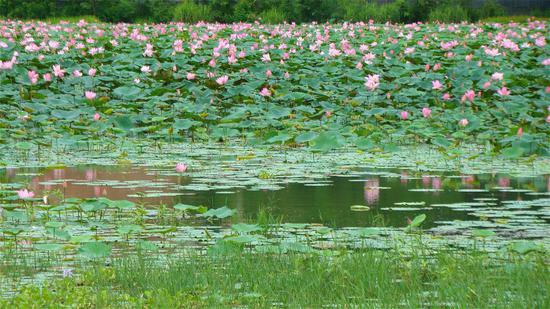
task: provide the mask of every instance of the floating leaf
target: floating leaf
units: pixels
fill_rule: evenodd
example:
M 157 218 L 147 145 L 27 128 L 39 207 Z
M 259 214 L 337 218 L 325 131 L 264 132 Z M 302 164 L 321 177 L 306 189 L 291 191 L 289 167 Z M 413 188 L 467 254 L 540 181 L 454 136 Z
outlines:
M 477 229 L 472 231 L 472 236 L 477 237 L 483 238 L 490 237 L 495 235 L 497 234 L 493 231 L 484 229 Z
M 351 211 L 355 211 L 359 212 L 368 211 L 370 210 L 370 207 L 362 205 L 353 205 L 350 207 Z
M 231 216 L 236 213 L 236 211 L 225 206 L 220 208 L 214 209 L 210 209 L 204 213 L 199 215 L 199 216 L 209 218 L 214 218 L 223 219 Z
M 90 242 L 83 244 L 79 249 L 79 254 L 92 259 L 104 258 L 109 256 L 111 252 L 111 246 L 106 244 L 102 242 Z
M 527 254 L 531 252 L 539 251 L 543 251 L 541 246 L 534 242 L 530 241 L 517 241 L 515 242 L 514 242 L 509 245 L 509 249 L 516 252 L 520 254 Z

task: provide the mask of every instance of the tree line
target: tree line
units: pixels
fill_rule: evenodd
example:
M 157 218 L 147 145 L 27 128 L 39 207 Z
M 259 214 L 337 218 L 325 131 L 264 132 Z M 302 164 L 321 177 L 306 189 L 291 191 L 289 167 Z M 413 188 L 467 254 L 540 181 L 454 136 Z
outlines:
M 431 21 L 439 20 L 443 22 L 472 21 L 488 17 L 503 16 L 509 12 L 496 0 L 451 0 L 0 0 L 0 16 L 8 18 L 39 19 L 91 15 L 108 22 L 167 22 L 175 20 L 189 22 L 206 21 L 233 22 L 262 20 L 269 23 L 292 22 L 358 21 L 373 20 L 377 22 L 391 21 L 396 22 Z M 539 7 L 538 11 L 522 12 L 545 16 L 549 16 L 549 10 L 543 11 L 544 7 Z

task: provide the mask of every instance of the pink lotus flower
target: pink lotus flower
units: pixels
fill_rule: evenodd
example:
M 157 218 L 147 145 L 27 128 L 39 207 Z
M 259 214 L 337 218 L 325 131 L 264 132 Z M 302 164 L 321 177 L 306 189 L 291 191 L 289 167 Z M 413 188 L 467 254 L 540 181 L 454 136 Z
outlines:
M 196 78 L 196 74 L 192 73 L 188 72 L 190 73 L 187 73 L 187 76 L 186 76 L 188 80 L 194 80 Z
M 285 72 L 284 75 L 284 76 L 286 79 L 290 78 L 290 76 L 289 72 Z M 550 88 L 549 86 L 548 88 Z
M 85 95 L 86 99 L 91 100 L 95 99 L 97 95 L 96 94 L 95 92 L 91 91 L 85 91 Z
M 503 87 L 497 91 L 498 94 L 502 96 L 508 96 L 512 93 L 505 87 Z
M 485 52 L 486 55 L 490 56 L 495 57 L 500 55 L 500 53 L 498 49 L 498 48 L 493 49 L 485 48 L 484 52 Z
M 459 125 L 463 127 L 467 126 L 469 123 L 469 121 L 465 118 L 464 118 L 459 121 Z
M 216 79 L 216 83 L 219 85 L 225 85 L 228 81 L 229 77 L 227 75 L 223 75 L 225 76 L 222 76 Z
M 65 70 L 62 70 L 60 66 L 61 65 L 53 65 L 53 73 L 55 77 L 59 78 L 63 78 L 65 73 Z
M 465 93 L 462 97 L 461 102 L 465 102 L 467 100 L 471 102 L 473 102 L 473 101 L 475 97 L 475 92 L 473 90 L 469 90 L 465 92 Z
M 29 199 L 34 197 L 35 195 L 35 193 L 26 189 L 24 189 L 16 191 L 20 199 Z
M 491 83 L 490 82 L 486 82 L 483 84 L 483 88 L 486 89 L 488 89 L 491 85 Z
M 76 77 L 81 77 L 84 75 L 78 70 L 74 70 L 73 72 L 73 76 Z
M 28 76 L 28 77 L 31 82 L 31 84 L 35 84 L 37 83 L 39 78 L 39 74 L 36 72 L 31 70 L 27 72 Z
M 266 88 L 264 88 L 260 91 L 260 95 L 264 97 L 269 96 L 271 96 L 272 93 Z
M 431 114 L 432 110 L 430 108 L 424 107 L 422 110 L 423 117 L 425 118 L 429 118 Z
M 4 61 L 6 62 L 0 61 L 0 70 L 10 70 L 14 67 L 13 66 L 14 63 L 10 61 Z
M 143 66 L 142 66 L 140 70 L 141 70 L 142 73 L 150 73 L 151 71 L 151 70 L 150 66 L 145 65 Z
M 99 121 L 101 117 L 99 113 L 95 113 L 93 117 L 94 122 L 95 121 Z
M 442 89 L 442 85 L 443 86 L 439 80 L 434 80 L 436 81 L 432 81 L 432 89 L 434 90 L 438 90 Z
M 146 48 L 144 52 L 143 51 L 143 56 L 146 57 L 152 57 L 153 55 L 153 46 L 151 44 L 147 43 L 146 46 Z
M 265 76 L 269 78 L 272 77 L 272 75 L 273 75 L 271 70 L 267 70 L 265 74 L 267 75 Z
M 433 71 L 437 71 L 441 68 L 441 64 L 440 63 L 436 63 L 433 68 Z
M 52 78 L 50 73 L 47 73 L 43 75 L 43 79 L 47 82 L 49 82 L 53 79 Z
M 550 115 L 548 115 L 546 119 L 546 122 L 550 124 Z
M 377 74 L 371 74 L 373 75 L 369 75 L 365 78 L 366 80 L 366 81 L 364 85 L 371 91 L 374 91 L 379 85 L 379 75 Z
M 545 37 L 543 36 L 538 37 L 535 41 L 535 45 L 539 47 L 544 47 L 546 44 Z
M 492 74 L 491 79 L 494 80 L 498 80 L 502 81 L 503 79 L 503 74 L 504 73 L 496 72 Z
M 442 99 L 446 101 L 451 99 L 451 95 L 448 93 L 444 93 L 442 97 Z
M 96 75 L 97 71 L 98 70 L 94 68 L 90 68 L 88 71 L 88 75 L 92 77 Z
M 188 168 L 188 166 L 186 164 L 182 163 L 177 163 L 176 166 L 176 172 L 181 173 L 185 172 Z
M 407 111 L 401 111 L 400 115 L 402 120 L 407 120 L 409 115 Z
M 517 135 L 518 137 L 522 137 L 523 133 L 523 131 L 522 127 L 519 127 L 517 131 Z
M 327 118 L 331 117 L 332 113 L 330 110 L 326 110 L 324 114 L 326 118 Z

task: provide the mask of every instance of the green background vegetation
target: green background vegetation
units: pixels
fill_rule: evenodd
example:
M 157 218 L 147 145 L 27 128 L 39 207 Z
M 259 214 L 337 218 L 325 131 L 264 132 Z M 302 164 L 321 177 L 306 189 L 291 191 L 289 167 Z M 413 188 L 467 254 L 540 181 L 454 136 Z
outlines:
M 109 22 L 167 22 L 173 20 L 179 20 L 188 22 L 209 21 L 232 22 L 262 20 L 269 23 L 279 23 L 285 21 L 303 22 L 320 21 L 318 22 L 347 20 L 354 21 L 361 21 L 373 20 L 377 22 L 403 22 L 430 21 L 453 22 L 466 20 L 473 21 L 498 16 L 504 16 L 509 13 L 520 14 L 520 13 L 546 17 L 550 16 L 550 10 L 534 6 L 527 12 L 518 12 L 511 8 L 507 9 L 494 0 L 479 1 L 469 0 L 407 0 L 385 1 L 363 0 L 183 0 L 179 1 L 175 0 L 0 0 L 0 16 L 11 18 L 41 19 L 90 15 Z

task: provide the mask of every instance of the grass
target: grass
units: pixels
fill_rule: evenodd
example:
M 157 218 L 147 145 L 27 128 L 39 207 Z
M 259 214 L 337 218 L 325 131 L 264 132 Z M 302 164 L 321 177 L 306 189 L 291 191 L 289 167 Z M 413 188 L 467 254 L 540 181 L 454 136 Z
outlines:
M 550 18 L 543 16 L 519 15 L 513 16 L 500 16 L 490 17 L 479 20 L 479 22 L 504 23 L 514 22 L 521 23 L 526 23 L 529 19 L 532 20 L 546 21 L 550 19 Z M 89 23 L 95 23 L 102 22 L 96 16 L 90 15 L 84 15 L 82 16 L 76 16 L 54 17 L 49 17 L 40 21 L 42 21 L 55 24 L 61 21 L 66 21 L 72 23 L 76 23 L 83 20 Z M 143 23 L 150 22 L 146 19 L 142 19 L 135 22 L 139 23 Z M 0 15 L 0 19 L 4 19 L 6 18 Z M 29 19 L 30 22 L 34 19 Z
M 53 308 L 61 304 L 71 307 L 126 308 L 142 307 L 155 308 L 192 308 L 197 307 L 222 308 L 243 306 L 255 308 L 279 305 L 285 307 L 310 307 L 359 305 L 363 308 L 418 308 L 422 307 L 487 308 L 550 308 L 550 274 L 546 253 L 531 253 L 525 256 L 507 254 L 497 258 L 478 251 L 456 252 L 444 251 L 432 256 L 415 255 L 407 257 L 394 252 L 368 249 L 350 253 L 341 253 L 334 255 L 288 254 L 254 254 L 239 250 L 230 250 L 218 255 L 203 255 L 191 253 L 168 257 L 159 255 L 141 254 L 111 261 L 111 265 L 98 264 L 75 271 L 76 277 L 55 280 L 42 287 L 26 286 L 14 297 L 0 300 L 0 307 L 34 308 Z
M 549 19 L 548 17 L 537 16 L 537 17 L 532 16 L 528 15 L 519 15 L 515 16 L 503 16 L 491 17 L 485 18 L 480 20 L 480 22 L 501 23 L 510 23 L 508 22 L 524 23 L 528 22 L 530 20 L 534 20 L 545 21 Z
M 68 16 L 50 17 L 43 19 L 25 19 L 17 18 L 18 20 L 31 21 L 40 21 L 48 23 L 55 24 L 59 23 L 60 21 L 64 21 L 72 23 L 77 23 L 81 20 L 83 20 L 87 22 L 88 23 L 98 23 L 101 21 L 96 16 L 90 15 L 84 15 L 80 16 Z M 0 16 L 0 20 L 5 19 L 6 19 L 6 17 Z

